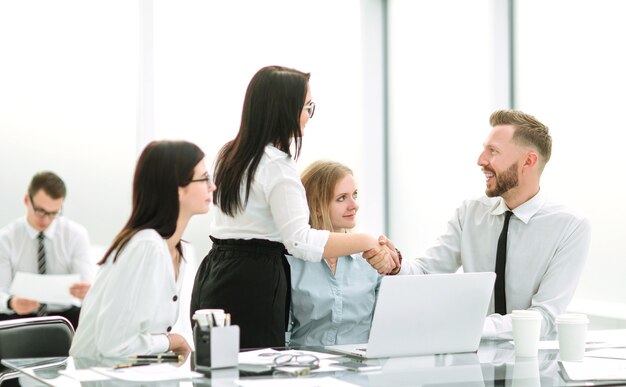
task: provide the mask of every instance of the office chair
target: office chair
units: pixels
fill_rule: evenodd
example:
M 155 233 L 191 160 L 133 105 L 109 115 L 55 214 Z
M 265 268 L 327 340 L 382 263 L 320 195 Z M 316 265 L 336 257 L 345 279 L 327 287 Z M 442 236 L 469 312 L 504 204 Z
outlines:
M 0 359 L 46 357 L 68 356 L 74 332 L 71 323 L 63 317 L 57 316 L 26 318 L 0 321 Z M 17 372 L 0 365 L 0 382 L 17 376 Z

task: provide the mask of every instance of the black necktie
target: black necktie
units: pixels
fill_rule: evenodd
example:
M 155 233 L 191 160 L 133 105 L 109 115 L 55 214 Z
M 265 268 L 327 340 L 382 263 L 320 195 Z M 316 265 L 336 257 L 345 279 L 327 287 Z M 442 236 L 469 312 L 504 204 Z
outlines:
M 506 251 L 507 249 L 507 237 L 510 218 L 513 213 L 508 210 L 505 214 L 504 224 L 498 240 L 495 273 L 496 271 L 495 292 L 495 312 L 502 315 L 506 315 L 507 313 L 505 286 Z
M 46 261 L 44 241 L 45 236 L 41 231 L 38 235 L 38 249 L 37 253 L 38 259 L 38 274 L 46 274 Z M 41 304 L 40 308 L 36 311 L 38 316 L 43 316 L 47 314 L 47 307 L 45 304 Z

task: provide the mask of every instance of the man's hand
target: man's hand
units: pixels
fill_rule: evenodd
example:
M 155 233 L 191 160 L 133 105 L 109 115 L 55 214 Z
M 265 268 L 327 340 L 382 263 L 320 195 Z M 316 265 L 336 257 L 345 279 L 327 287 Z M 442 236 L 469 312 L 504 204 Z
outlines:
M 87 293 L 91 286 L 92 285 L 88 282 L 77 282 L 71 286 L 69 290 L 71 295 L 83 301 Z
M 380 248 L 371 249 L 363 253 L 363 257 L 381 274 L 395 274 L 400 268 L 400 259 L 395 248 L 394 244 L 383 235 L 379 237 Z
M 21 315 L 30 314 L 36 312 L 40 306 L 39 302 L 32 300 L 14 296 L 11 299 L 10 304 L 11 308 L 16 314 Z
M 399 255 L 398 254 L 397 250 L 391 240 L 390 240 L 383 235 L 382 234 L 379 238 L 379 242 L 382 246 L 386 246 L 389 248 L 391 256 L 394 262 L 395 266 L 395 268 L 399 269 L 401 264 Z

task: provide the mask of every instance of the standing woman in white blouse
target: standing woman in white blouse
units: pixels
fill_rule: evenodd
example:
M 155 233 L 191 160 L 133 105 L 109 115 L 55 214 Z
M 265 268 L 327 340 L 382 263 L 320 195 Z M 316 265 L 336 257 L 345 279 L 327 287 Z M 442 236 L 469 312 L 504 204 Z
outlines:
M 215 186 L 207 173 L 202 149 L 191 143 L 182 141 L 156 141 L 147 145 L 138 160 L 133 183 L 132 212 L 129 221 L 116 237 L 100 262 L 101 267 L 93 284 L 84 301 L 80 316 L 81 323 L 74 337 L 70 351 L 71 355 L 81 357 L 112 357 L 155 354 L 170 351 L 187 355 L 191 349 L 183 336 L 169 332 L 177 319 L 180 301 L 180 294 L 185 263 L 181 241 L 181 237 L 191 216 L 208 212 Z
M 312 229 L 309 224 L 309 212 L 305 192 L 294 161 L 298 157 L 305 125 L 315 112 L 308 83 L 310 75 L 290 68 L 271 66 L 260 69 L 253 77 L 246 91 L 239 131 L 235 139 L 223 146 L 216 159 L 215 175 L 218 186 L 215 199 L 216 206 L 211 227 L 212 248 L 199 267 L 194 284 L 191 303 L 191 315 L 196 309 L 221 308 L 232 314 L 232 321 L 241 327 L 241 348 L 284 346 L 290 299 L 289 265 L 285 256 L 287 252 L 294 257 L 309 261 L 319 261 L 324 257 L 335 257 L 375 249 L 381 251 L 368 262 L 383 274 L 395 269 L 395 264 L 385 245 L 381 247 L 375 237 L 361 233 L 346 234 Z M 293 156 L 291 148 L 295 144 Z

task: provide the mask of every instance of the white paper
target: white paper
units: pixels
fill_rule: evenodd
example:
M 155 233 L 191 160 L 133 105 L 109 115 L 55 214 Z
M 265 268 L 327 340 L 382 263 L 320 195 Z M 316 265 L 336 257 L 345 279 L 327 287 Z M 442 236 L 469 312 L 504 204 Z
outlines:
M 66 376 L 81 382 L 109 380 L 109 378 L 103 374 L 94 371 L 90 369 L 76 369 L 72 370 L 60 370 L 59 373 Z
M 72 285 L 80 281 L 80 274 L 66 274 L 62 275 L 54 274 L 38 274 L 21 272 L 17 272 L 11 285 L 10 294 L 20 297 L 37 301 L 41 303 L 57 304 L 64 305 L 78 304 L 80 301 L 71 295 L 69 289 Z
M 292 386 L 299 387 L 297 386 L 306 387 L 357 387 L 357 385 L 330 377 L 316 378 L 310 378 L 303 377 L 299 378 L 287 378 L 249 379 L 247 380 L 241 379 L 237 381 L 239 386 L 248 387 L 288 387 Z
M 95 367 L 91 368 L 95 371 L 111 378 L 129 381 L 147 382 L 186 379 L 201 377 L 204 375 L 200 373 L 191 371 L 167 364 L 154 364 L 152 365 L 140 366 L 118 369 Z
M 272 366 L 274 357 L 281 353 L 280 352 L 271 348 L 266 348 L 257 350 L 242 352 L 238 353 L 238 360 L 239 364 L 246 364 L 261 365 Z
M 626 343 L 622 341 L 618 342 L 604 341 L 592 341 L 588 340 L 585 344 L 586 349 L 606 348 L 617 347 L 622 347 L 626 346 Z M 538 350 L 559 350 L 559 345 L 558 341 L 554 340 L 548 340 L 546 341 L 540 341 L 538 345 Z M 513 341 L 509 342 L 514 345 Z
M 287 351 L 282 351 L 281 354 L 292 354 L 307 355 L 311 355 L 316 356 L 319 360 L 326 359 L 332 359 L 342 357 L 342 355 L 336 354 L 319 352 L 303 350 L 285 350 Z
M 345 368 L 337 365 L 335 359 L 343 356 L 341 355 L 303 350 L 288 350 L 278 351 L 271 348 L 267 348 L 258 350 L 243 352 L 239 352 L 239 368 L 251 372 L 261 372 L 271 370 L 274 365 L 274 357 L 285 354 L 300 355 L 310 355 L 315 356 L 320 360 L 317 368 L 310 370 L 310 373 L 315 373 L 337 371 L 345 371 Z M 289 367 L 288 371 L 296 371 L 296 367 Z
M 626 348 L 603 348 L 605 349 L 600 349 L 586 352 L 584 356 L 588 357 L 606 358 L 613 359 L 619 359 L 626 360 Z
M 244 364 L 265 365 L 269 366 L 273 365 L 274 358 L 277 356 L 286 354 L 299 355 L 311 355 L 316 357 L 321 360 L 336 358 L 343 356 L 341 355 L 303 350 L 288 350 L 278 351 L 271 348 L 261 349 L 252 351 L 240 352 L 238 356 L 238 360 L 240 364 Z
M 561 364 L 569 380 L 575 381 L 614 380 L 626 380 L 626 364 L 623 360 L 592 358 L 585 358 L 583 362 L 569 362 L 561 361 Z

